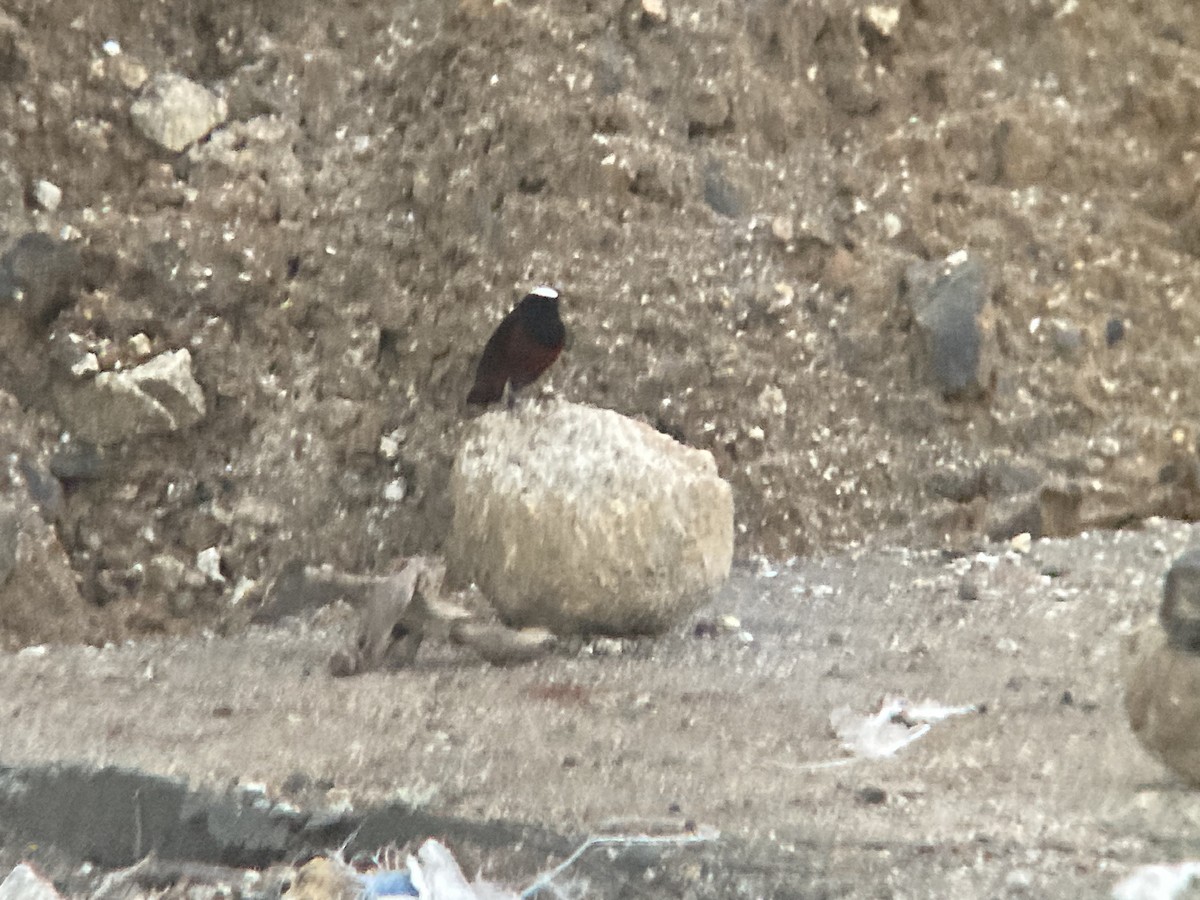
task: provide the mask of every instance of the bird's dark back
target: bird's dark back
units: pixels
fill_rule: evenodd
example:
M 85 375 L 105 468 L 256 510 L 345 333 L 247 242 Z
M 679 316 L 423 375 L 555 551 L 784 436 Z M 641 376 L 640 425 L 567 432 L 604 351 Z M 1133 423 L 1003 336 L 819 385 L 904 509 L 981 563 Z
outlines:
M 558 299 L 530 293 L 519 304 L 517 312 L 525 330 L 534 341 L 546 348 L 561 349 L 565 341 L 566 331 L 560 316 Z

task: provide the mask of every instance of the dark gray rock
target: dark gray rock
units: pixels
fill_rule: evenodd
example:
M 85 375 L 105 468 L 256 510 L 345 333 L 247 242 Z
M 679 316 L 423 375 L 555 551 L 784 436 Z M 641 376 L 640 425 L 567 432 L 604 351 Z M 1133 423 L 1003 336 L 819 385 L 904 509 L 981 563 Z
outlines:
M 52 474 L 63 481 L 70 482 L 97 480 L 104 476 L 105 458 L 103 452 L 94 445 L 85 441 L 71 441 L 57 446 L 51 454 L 49 462 L 49 467 Z
M 20 527 L 20 518 L 19 511 L 14 503 L 7 500 L 0 500 L 0 588 L 6 583 L 16 566 Z
M 944 260 L 912 263 L 906 270 L 900 290 L 908 303 L 921 340 L 922 366 L 943 395 L 950 400 L 978 395 L 985 389 L 980 375 L 983 340 L 980 317 L 987 301 L 986 278 L 982 264 L 964 253 L 955 253 Z
M 694 94 L 688 105 L 688 122 L 687 129 L 689 137 L 708 136 L 717 134 L 730 130 L 733 126 L 731 101 L 721 90 L 707 89 Z
M 1177 558 L 1165 576 L 1162 603 L 1160 607 L 1160 621 L 1167 634 L 1169 646 L 1200 652 L 1200 548 L 1187 551 Z
M 11 304 L 25 321 L 38 326 L 45 326 L 57 316 L 60 311 L 72 302 L 82 270 L 82 262 L 75 248 L 40 232 L 30 232 L 19 237 L 13 245 L 0 259 L 0 303 Z
M 17 468 L 31 498 L 41 511 L 43 518 L 49 521 L 56 520 L 62 511 L 63 501 L 63 489 L 61 484 L 51 471 L 46 468 L 44 464 L 34 459 L 23 457 L 17 462 Z
M 28 58 L 29 48 L 24 38 L 23 32 L 15 19 L 0 13 L 0 84 L 10 84 L 20 81 L 26 76 L 29 66 Z
M 1071 321 L 1057 318 L 1049 323 L 1049 334 L 1050 340 L 1056 352 L 1060 357 L 1072 359 L 1080 355 L 1084 347 L 1085 339 L 1083 329 Z
M 986 493 L 984 473 L 974 466 L 965 469 L 954 466 L 940 466 L 928 475 L 925 485 L 926 489 L 931 495 L 960 503 L 965 503 Z
M 715 212 L 728 218 L 735 218 L 743 214 L 745 202 L 740 191 L 728 177 L 719 163 L 714 162 L 707 167 L 704 177 L 704 201 Z
M 1114 317 L 1109 319 L 1106 324 L 1105 333 L 1106 344 L 1110 347 L 1114 346 L 1124 338 L 1126 333 L 1126 326 L 1124 320 L 1120 318 Z

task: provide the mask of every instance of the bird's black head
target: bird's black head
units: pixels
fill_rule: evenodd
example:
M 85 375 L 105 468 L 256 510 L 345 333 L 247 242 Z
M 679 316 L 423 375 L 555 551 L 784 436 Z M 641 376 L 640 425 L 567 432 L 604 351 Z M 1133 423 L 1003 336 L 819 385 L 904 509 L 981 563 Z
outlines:
M 536 342 L 546 347 L 561 347 L 565 341 L 566 331 L 559 312 L 559 294 L 555 289 L 543 286 L 536 288 L 522 299 L 518 307 L 520 319 L 528 332 Z

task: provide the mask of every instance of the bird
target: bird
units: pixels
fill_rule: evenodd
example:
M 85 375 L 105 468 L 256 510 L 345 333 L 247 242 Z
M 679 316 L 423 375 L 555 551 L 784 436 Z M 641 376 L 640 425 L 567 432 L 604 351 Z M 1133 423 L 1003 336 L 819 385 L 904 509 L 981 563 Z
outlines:
M 551 286 L 538 286 L 528 293 L 502 320 L 485 345 L 477 367 L 474 384 L 467 397 L 467 404 L 487 405 L 504 399 L 507 392 L 511 406 L 512 394 L 536 380 L 560 355 L 566 340 L 566 329 L 559 314 L 559 292 Z

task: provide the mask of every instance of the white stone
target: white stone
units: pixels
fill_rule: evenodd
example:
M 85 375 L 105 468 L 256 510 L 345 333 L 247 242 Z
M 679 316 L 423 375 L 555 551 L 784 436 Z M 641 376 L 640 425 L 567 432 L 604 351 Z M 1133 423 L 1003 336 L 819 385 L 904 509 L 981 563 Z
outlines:
M 216 547 L 209 547 L 198 552 L 196 559 L 197 568 L 210 582 L 223 583 L 226 579 L 220 570 L 221 560 L 220 550 Z
M 458 454 L 449 484 L 455 512 L 446 551 L 449 570 L 457 581 L 476 582 L 508 623 L 519 626 L 542 625 L 558 633 L 655 634 L 690 613 L 726 580 L 732 559 L 733 507 L 731 487 L 719 477 L 711 454 L 684 446 L 644 424 L 612 412 L 562 402 L 487 413 L 479 418 Z
M 39 179 L 34 182 L 33 189 L 33 196 L 36 203 L 45 211 L 52 212 L 58 209 L 62 199 L 62 190 L 56 185 L 44 179 Z
M 180 152 L 205 135 L 225 119 L 227 113 L 226 102 L 201 85 L 177 74 L 165 73 L 156 76 L 149 81 L 140 98 L 132 104 L 131 114 L 134 124 L 144 136 L 172 152 Z

